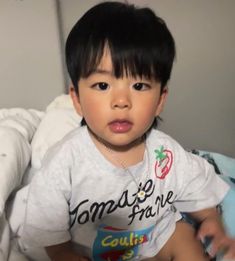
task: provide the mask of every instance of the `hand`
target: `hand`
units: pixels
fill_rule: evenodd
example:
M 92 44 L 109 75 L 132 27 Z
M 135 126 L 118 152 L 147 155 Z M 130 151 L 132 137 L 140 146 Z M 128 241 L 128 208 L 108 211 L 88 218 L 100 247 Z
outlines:
M 234 260 L 235 260 L 235 239 L 233 239 L 228 236 L 227 236 L 220 218 L 216 217 L 207 217 L 201 224 L 201 225 L 198 232 L 198 239 L 199 237 L 202 241 L 207 237 L 212 237 L 211 248 L 209 252 L 209 253 L 212 257 L 216 255 L 216 253 L 221 252 L 225 253 L 224 254 L 224 258 L 228 258 Z

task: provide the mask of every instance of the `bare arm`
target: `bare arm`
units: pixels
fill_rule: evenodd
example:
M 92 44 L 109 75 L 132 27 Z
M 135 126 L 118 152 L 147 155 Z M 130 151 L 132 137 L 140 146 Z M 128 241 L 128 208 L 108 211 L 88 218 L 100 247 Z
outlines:
M 77 254 L 74 250 L 71 242 L 70 241 L 60 244 L 47 247 L 46 246 L 46 251 L 48 255 L 52 261 L 69 261 L 67 260 L 74 261 L 89 261 L 89 259 L 81 256 Z
M 202 240 L 206 237 L 211 237 L 212 239 L 212 244 L 211 255 L 214 256 L 217 252 L 222 251 L 227 255 L 224 255 L 228 258 L 234 258 L 233 261 L 235 258 L 235 239 L 230 238 L 226 233 L 223 223 L 219 214 L 216 208 L 209 208 L 207 209 L 190 213 L 190 215 L 201 223 L 198 233 L 198 238 L 202 239 Z

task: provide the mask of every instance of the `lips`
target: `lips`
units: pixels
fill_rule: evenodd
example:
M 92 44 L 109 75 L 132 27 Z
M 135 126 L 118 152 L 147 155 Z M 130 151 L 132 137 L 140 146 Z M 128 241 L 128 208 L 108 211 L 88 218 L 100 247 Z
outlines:
M 129 131 L 130 131 L 130 128 L 131 130 L 133 124 L 129 121 L 125 120 L 116 120 L 111 122 L 110 121 L 109 126 L 110 130 L 115 133 L 125 133 Z

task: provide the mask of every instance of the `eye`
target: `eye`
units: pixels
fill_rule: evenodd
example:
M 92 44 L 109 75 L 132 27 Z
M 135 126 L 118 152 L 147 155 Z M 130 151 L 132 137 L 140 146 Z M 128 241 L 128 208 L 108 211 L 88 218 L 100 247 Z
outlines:
M 139 83 L 135 83 L 133 86 L 134 89 L 138 91 L 144 91 L 150 89 L 151 86 L 149 84 L 141 82 L 137 82 Z
M 98 82 L 100 83 L 96 83 L 92 85 L 92 88 L 103 91 L 108 89 L 109 87 L 109 85 L 107 83 L 103 82 Z

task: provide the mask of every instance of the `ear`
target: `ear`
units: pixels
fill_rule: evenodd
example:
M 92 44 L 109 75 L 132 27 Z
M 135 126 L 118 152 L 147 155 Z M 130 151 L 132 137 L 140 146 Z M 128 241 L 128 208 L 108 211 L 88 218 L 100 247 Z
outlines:
M 72 100 L 73 104 L 74 107 L 76 111 L 81 117 L 83 116 L 80 102 L 79 95 L 77 94 L 73 85 L 72 84 L 69 88 L 69 94 Z
M 165 105 L 168 94 L 168 88 L 166 87 L 164 87 L 162 91 L 162 93 L 159 99 L 158 105 L 156 111 L 155 116 L 159 116 L 162 111 L 163 111 L 164 105 Z

